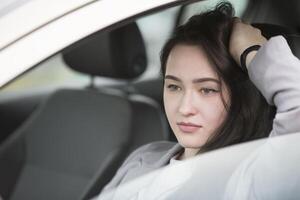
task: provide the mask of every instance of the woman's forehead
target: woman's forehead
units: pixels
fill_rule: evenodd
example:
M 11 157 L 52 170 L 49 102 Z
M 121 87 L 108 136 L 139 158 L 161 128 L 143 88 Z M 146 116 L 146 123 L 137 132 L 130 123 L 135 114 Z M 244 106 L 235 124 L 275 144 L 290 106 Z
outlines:
M 214 70 L 214 68 L 203 49 L 198 46 L 192 45 L 181 44 L 175 46 L 171 51 L 168 58 L 166 66 L 166 75 L 171 75 L 181 78 L 196 79 L 208 77 L 218 79 L 217 73 Z

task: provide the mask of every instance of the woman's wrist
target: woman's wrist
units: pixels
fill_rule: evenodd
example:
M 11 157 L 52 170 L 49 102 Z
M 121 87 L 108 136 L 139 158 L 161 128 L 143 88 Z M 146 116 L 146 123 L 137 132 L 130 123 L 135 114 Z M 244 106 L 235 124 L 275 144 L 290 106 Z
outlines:
M 267 39 L 262 35 L 260 30 L 248 24 L 243 23 L 239 20 L 234 20 L 233 28 L 231 34 L 229 47 L 229 51 L 233 58 L 240 66 L 245 72 L 250 63 L 255 56 L 258 49 L 253 48 L 256 46 L 263 45 L 267 42 Z
M 247 71 L 249 64 L 252 60 L 256 54 L 258 50 L 261 46 L 259 45 L 254 45 L 247 47 L 240 55 L 240 65 L 243 71 L 247 72 Z
M 249 65 L 255 56 L 258 50 L 253 50 L 255 51 L 252 51 L 247 55 L 246 60 L 246 67 L 248 70 Z

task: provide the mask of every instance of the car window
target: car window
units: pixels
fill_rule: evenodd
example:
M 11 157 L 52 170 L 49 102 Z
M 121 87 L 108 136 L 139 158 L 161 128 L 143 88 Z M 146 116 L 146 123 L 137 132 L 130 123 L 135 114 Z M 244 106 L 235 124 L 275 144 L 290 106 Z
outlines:
M 179 11 L 179 7 L 174 7 L 176 8 L 171 8 L 158 13 L 143 17 L 137 20 L 137 23 L 141 31 L 146 45 L 146 49 L 148 58 L 148 68 L 141 78 L 141 79 L 145 79 L 158 76 L 160 69 L 159 53 L 164 43 L 168 38 L 172 32 L 174 28 L 175 24 L 175 20 Z
M 69 68 L 63 61 L 61 53 L 58 53 L 38 65 L 28 72 L 22 75 L 2 89 L 3 92 L 16 92 L 22 90 L 33 90 L 54 89 L 62 87 L 82 87 L 88 85 L 90 82 L 90 76 L 82 73 L 79 73 Z M 140 18 L 136 22 L 142 34 L 145 44 L 148 59 L 147 70 L 138 79 L 142 80 L 157 77 L 160 70 L 159 65 L 159 52 L 164 42 L 172 32 L 174 27 L 174 23 L 179 7 L 175 7 Z M 115 81 L 105 78 L 97 77 L 99 83 L 104 84 L 111 84 Z
M 71 85 L 76 86 L 80 86 L 88 84 L 89 77 L 86 75 L 78 73 L 71 69 L 63 62 L 61 54 L 58 54 L 45 61 L 40 64 L 32 70 L 22 76 L 18 78 L 2 90 L 5 91 L 9 91 L 14 92 L 12 91 L 43 89 L 59 87 Z

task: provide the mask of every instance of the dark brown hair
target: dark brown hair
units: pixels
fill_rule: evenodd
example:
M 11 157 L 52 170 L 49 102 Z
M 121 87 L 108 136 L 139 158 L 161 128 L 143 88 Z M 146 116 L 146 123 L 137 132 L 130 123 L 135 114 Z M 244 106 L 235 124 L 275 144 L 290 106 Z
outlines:
M 233 24 L 234 10 L 231 4 L 227 2 L 221 2 L 214 9 L 191 17 L 186 24 L 177 27 L 172 37 L 167 41 L 162 50 L 161 55 L 161 66 L 162 74 L 165 75 L 166 66 L 168 57 L 172 49 L 179 44 L 183 44 L 197 46 L 205 51 L 217 74 L 220 80 L 225 83 L 229 90 L 230 98 L 230 105 L 227 106 L 222 96 L 223 102 L 228 114 L 223 123 L 201 148 L 200 153 L 234 144 L 260 138 L 265 137 L 270 133 L 275 112 L 275 108 L 270 106 L 260 92 L 249 79 L 248 74 L 244 73 L 238 65 L 233 59 L 229 52 L 229 40 Z

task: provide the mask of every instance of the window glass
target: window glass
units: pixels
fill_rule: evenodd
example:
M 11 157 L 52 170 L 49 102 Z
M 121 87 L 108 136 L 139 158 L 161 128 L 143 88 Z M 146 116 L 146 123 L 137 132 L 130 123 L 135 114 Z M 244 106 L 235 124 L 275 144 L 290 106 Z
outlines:
M 179 7 L 173 7 L 175 8 L 168 9 L 162 12 L 147 16 L 137 20 L 137 23 L 142 33 L 145 42 L 148 59 L 148 67 L 146 73 L 144 73 L 141 79 L 145 79 L 157 76 L 160 70 L 160 65 L 159 54 L 161 50 L 162 46 L 169 37 L 174 30 L 175 22 L 179 9 Z
M 62 56 L 60 53 L 48 59 L 37 66 L 33 69 L 24 74 L 2 89 L 2 91 L 16 92 L 22 90 L 36 90 L 53 89 L 67 86 L 70 87 L 82 87 L 88 85 L 90 82 L 90 76 L 82 73 L 79 73 L 71 69 L 63 62 Z M 167 38 L 168 38 L 174 27 L 174 23 L 178 9 L 180 8 L 176 7 L 143 17 L 137 20 L 137 24 L 143 36 L 146 48 L 148 65 L 146 72 L 138 79 L 142 80 L 157 76 L 159 71 L 159 53 L 162 45 Z M 98 77 L 95 84 L 113 84 L 113 80 L 105 78 Z
M 81 86 L 85 85 L 89 83 L 89 76 L 84 74 L 78 73 L 71 69 L 63 62 L 61 54 L 58 54 L 45 61 L 40 64 L 33 69 L 23 75 L 4 88 L 3 87 L 3 91 L 12 91 L 10 92 L 18 91 L 26 89 L 33 90 L 48 89 L 66 86 Z

